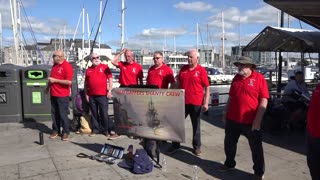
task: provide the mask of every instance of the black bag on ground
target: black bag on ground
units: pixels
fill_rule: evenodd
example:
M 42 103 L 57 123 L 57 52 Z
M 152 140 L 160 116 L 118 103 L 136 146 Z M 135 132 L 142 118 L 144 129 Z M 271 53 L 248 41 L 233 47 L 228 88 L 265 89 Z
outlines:
M 151 172 L 153 169 L 153 164 L 150 160 L 145 150 L 143 149 L 137 149 L 134 155 L 133 160 L 133 167 L 132 171 L 136 174 L 143 174 Z
M 159 140 L 149 139 L 144 139 L 143 142 L 143 147 L 149 156 L 156 164 L 155 168 L 156 167 L 159 168 L 163 167 L 160 164 L 160 142 Z
M 136 151 L 133 157 L 133 161 L 124 160 L 118 163 L 118 166 L 123 168 L 127 169 L 136 174 L 145 174 L 153 171 L 153 164 L 149 158 L 147 152 L 143 149 L 136 149 Z

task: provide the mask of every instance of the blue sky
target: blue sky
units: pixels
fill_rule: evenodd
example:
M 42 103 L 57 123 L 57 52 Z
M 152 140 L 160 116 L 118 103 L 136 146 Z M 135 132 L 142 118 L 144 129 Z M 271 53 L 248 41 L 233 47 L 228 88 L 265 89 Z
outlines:
M 203 0 L 199 1 L 185 0 L 125 0 L 125 37 L 126 47 L 131 48 L 145 48 L 152 51 L 164 49 L 173 50 L 175 44 L 177 50 L 184 50 L 196 47 L 197 43 L 196 28 L 198 23 L 200 33 L 198 37 L 199 48 L 206 46 L 215 48 L 218 53 L 221 46 L 221 37 L 222 31 L 221 24 L 221 11 L 224 15 L 225 37 L 226 52 L 230 52 L 230 47 L 236 45 L 245 45 L 267 26 L 277 26 L 277 18 L 278 10 L 260 0 Z M 94 30 L 90 40 L 93 40 L 96 32 L 99 18 L 99 8 L 100 0 L 22 0 L 24 8 L 21 12 L 22 20 L 23 24 L 22 28 L 25 36 L 29 44 L 33 43 L 30 31 L 27 27 L 25 21 L 25 11 L 27 15 L 38 42 L 49 42 L 50 38 L 60 38 L 64 33 L 66 38 L 72 38 L 75 32 L 80 13 L 84 7 L 89 16 L 90 26 Z M 102 5 L 108 2 L 102 23 L 101 42 L 109 45 L 114 50 L 120 47 L 120 36 L 121 30 L 118 26 L 121 22 L 121 0 L 103 0 Z M 0 0 L 1 5 L 0 10 L 2 15 L 3 37 L 3 44 L 8 45 L 13 44 L 12 37 L 10 7 L 10 0 Z M 300 29 L 299 21 L 290 16 L 290 27 Z M 82 38 L 82 22 L 81 20 L 77 33 L 76 38 Z M 306 24 L 301 22 L 302 28 L 314 30 L 315 29 Z M 88 38 L 87 23 L 85 26 L 85 37 Z M 288 27 L 287 14 L 285 17 L 285 26 Z

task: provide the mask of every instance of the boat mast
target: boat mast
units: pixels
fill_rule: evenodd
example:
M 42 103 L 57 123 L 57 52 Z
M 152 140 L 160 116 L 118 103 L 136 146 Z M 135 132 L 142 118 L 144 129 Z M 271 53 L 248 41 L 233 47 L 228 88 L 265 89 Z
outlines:
M 124 4 L 124 0 L 122 0 L 121 13 L 121 23 L 120 28 L 121 26 L 121 51 L 124 47 L 124 29 L 125 25 L 124 24 L 124 17 L 125 19 L 124 14 L 125 9 Z
M 225 38 L 224 23 L 224 14 L 222 10 L 221 14 L 222 20 L 222 53 L 221 51 L 222 55 L 222 67 L 224 70 L 225 66 L 225 57 L 224 53 L 225 55 L 224 50 Z
M 99 21 L 100 23 L 102 19 L 102 0 L 100 0 L 100 11 L 99 18 L 100 16 Z M 101 37 L 101 25 L 99 28 L 99 53 L 100 51 Z
M 0 12 L 0 66 L 3 62 L 2 49 L 3 48 L 2 45 L 2 15 Z
M 176 56 L 176 39 L 174 34 L 174 53 Z
M 91 48 L 90 35 L 91 37 L 90 26 L 89 15 L 87 12 L 87 24 L 88 38 L 88 48 L 91 49 Z M 99 37 L 99 47 L 100 45 L 100 35 Z
M 85 41 L 84 43 L 85 38 L 84 40 L 85 33 L 84 35 L 85 31 L 85 10 L 83 6 L 82 11 L 82 58 L 84 61 L 85 53 L 84 47 Z
M 16 4 L 16 0 L 10 0 L 11 12 L 12 24 L 13 32 L 14 44 L 15 50 L 15 54 L 16 60 L 19 56 L 18 49 L 18 42 L 19 40 L 17 28 L 17 19 Z M 14 63 L 12 61 L 13 57 L 9 58 L 10 59 L 10 63 Z
M 198 48 L 199 44 L 199 26 L 197 22 L 196 31 L 196 47 L 198 52 L 199 48 L 199 46 Z
M 240 58 L 241 54 L 241 19 L 239 15 L 239 30 L 238 34 L 239 38 L 239 50 L 238 55 Z

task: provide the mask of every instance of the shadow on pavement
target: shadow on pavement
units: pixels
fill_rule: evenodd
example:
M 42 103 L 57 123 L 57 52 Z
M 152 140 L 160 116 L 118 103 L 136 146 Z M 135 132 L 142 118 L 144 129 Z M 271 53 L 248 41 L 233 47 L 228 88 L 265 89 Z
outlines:
M 103 146 L 103 144 L 93 143 L 82 143 L 72 142 L 72 143 L 84 148 L 85 148 L 94 152 L 99 153 L 100 153 L 101 150 Z
M 46 134 L 51 134 L 52 130 L 46 125 L 44 123 L 33 121 L 23 121 L 25 122 L 20 122 L 23 124 L 24 128 L 30 128 L 28 129 L 39 130 L 37 131 L 42 132 Z
M 284 131 L 276 135 L 265 132 L 263 134 L 263 141 L 266 143 L 286 149 L 300 154 L 306 154 L 305 143 L 305 133 L 303 132 L 292 132 Z M 224 123 L 221 121 L 222 117 L 220 113 L 216 111 L 211 110 L 208 115 L 201 115 L 201 119 L 215 126 L 220 128 L 224 128 Z
M 191 172 L 193 168 L 191 166 L 197 166 L 203 171 L 207 174 L 218 179 L 230 180 L 239 179 L 251 179 L 253 175 L 250 173 L 237 169 L 231 171 L 225 172 L 219 172 L 218 170 L 219 168 L 222 164 L 218 162 L 213 161 L 204 159 L 202 159 L 190 153 L 183 150 L 182 149 L 185 149 L 189 151 L 193 149 L 183 146 L 181 146 L 181 149 L 175 153 L 167 156 L 169 156 L 175 159 L 185 163 L 190 164 L 190 168 Z M 191 174 L 179 174 L 182 176 L 187 178 L 192 179 L 192 172 L 189 173 Z

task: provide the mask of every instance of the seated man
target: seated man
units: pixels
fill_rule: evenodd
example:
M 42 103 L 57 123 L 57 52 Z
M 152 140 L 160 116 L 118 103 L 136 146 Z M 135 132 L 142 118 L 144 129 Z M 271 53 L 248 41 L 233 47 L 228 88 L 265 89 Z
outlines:
M 290 113 L 290 118 L 288 124 L 289 125 L 293 128 L 297 127 L 298 128 L 302 128 L 301 125 L 303 125 L 304 127 L 307 108 L 305 104 L 298 99 L 303 95 L 309 98 L 310 98 L 310 95 L 305 82 L 304 81 L 304 76 L 303 72 L 299 71 L 298 70 L 295 74 L 294 79 L 290 80 L 286 86 L 284 90 L 284 91 L 282 99 L 283 104 L 287 107 Z

